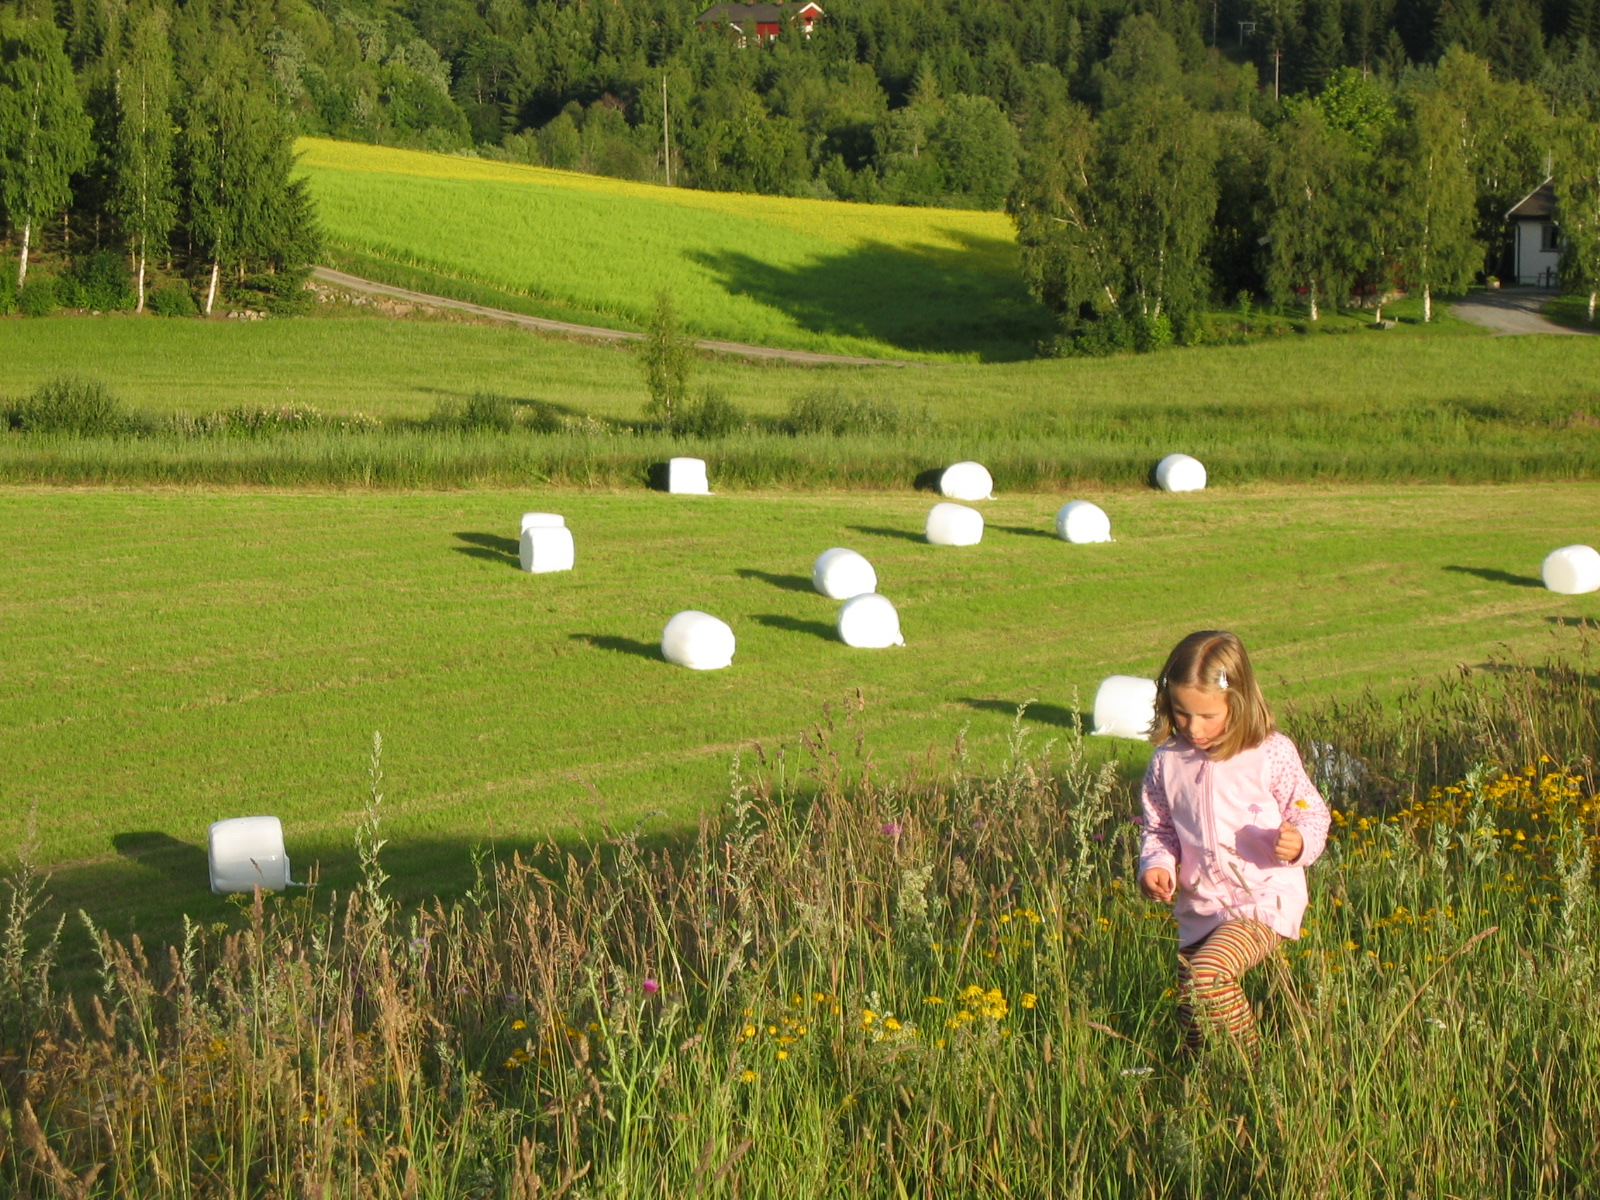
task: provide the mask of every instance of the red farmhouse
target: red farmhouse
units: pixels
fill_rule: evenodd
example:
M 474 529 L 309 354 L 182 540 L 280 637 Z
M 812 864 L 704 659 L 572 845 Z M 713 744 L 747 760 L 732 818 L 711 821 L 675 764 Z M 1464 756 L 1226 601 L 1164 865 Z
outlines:
M 729 27 L 738 31 L 738 42 L 742 47 L 751 36 L 759 43 L 770 42 L 778 36 L 786 24 L 794 24 L 804 36 L 809 37 L 817 20 L 824 15 L 821 6 L 813 0 L 765 2 L 746 2 L 742 0 L 726 0 L 710 7 L 696 18 L 696 24 L 702 27 Z

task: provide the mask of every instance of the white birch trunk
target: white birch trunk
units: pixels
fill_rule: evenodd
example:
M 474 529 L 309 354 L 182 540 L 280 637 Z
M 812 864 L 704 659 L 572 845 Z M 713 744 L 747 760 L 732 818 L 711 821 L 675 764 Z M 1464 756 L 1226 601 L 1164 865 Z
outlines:
M 207 316 L 211 315 L 213 308 L 218 286 L 220 267 L 219 261 L 213 260 L 204 312 Z
M 1316 283 L 1312 281 L 1308 290 L 1309 310 L 1309 318 L 1313 323 L 1319 319 L 1319 310 L 1317 300 Z
M 24 287 L 28 267 L 31 233 L 31 220 L 25 220 L 23 226 L 17 285 L 19 291 Z
M 1432 314 L 1431 297 L 1431 286 L 1424 285 L 1423 293 L 1424 311 L 1424 323 L 1430 323 Z
M 138 256 L 137 277 L 137 296 L 136 313 L 143 313 L 145 309 L 146 291 L 146 257 L 142 245 Z
M 1596 310 L 1597 294 L 1595 291 L 1591 291 L 1589 298 L 1587 317 L 1588 322 L 1592 324 L 1595 320 Z M 24 248 L 24 256 L 26 251 Z

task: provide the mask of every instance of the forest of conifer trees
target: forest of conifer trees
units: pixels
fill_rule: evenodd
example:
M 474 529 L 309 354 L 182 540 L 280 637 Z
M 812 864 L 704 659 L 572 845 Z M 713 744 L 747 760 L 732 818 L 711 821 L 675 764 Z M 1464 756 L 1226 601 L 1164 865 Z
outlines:
M 809 37 L 791 27 L 768 44 L 694 21 L 705 6 L 693 0 L 6 0 L 0 3 L 0 207 L 15 268 L 0 272 L 0 308 L 28 302 L 27 276 L 42 251 L 60 268 L 31 302 L 107 307 L 118 288 L 131 307 L 211 309 L 221 295 L 271 307 L 292 304 L 318 243 L 310 199 L 292 179 L 292 137 L 310 134 L 485 156 L 682 186 L 889 203 L 1010 209 L 1018 225 L 1028 283 L 1065 320 L 1060 350 L 1159 344 L 1195 336 L 1194 313 L 1242 297 L 1321 309 L 1395 294 L 1451 292 L 1503 268 L 1507 209 L 1553 172 L 1560 199 L 1568 286 L 1590 292 L 1596 273 L 1600 0 L 831 0 Z

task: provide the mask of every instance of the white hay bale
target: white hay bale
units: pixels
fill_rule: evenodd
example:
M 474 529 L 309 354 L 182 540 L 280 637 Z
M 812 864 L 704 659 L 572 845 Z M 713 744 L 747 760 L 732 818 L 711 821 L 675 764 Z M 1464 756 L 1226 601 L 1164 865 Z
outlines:
M 1061 507 L 1056 515 L 1056 532 L 1061 539 L 1078 544 L 1105 542 L 1111 541 L 1111 527 L 1108 515 L 1098 506 L 1086 500 L 1074 500 Z
M 270 891 L 281 891 L 288 885 L 290 868 L 284 845 L 281 823 L 276 816 L 253 816 L 221 820 L 210 824 L 208 835 L 208 853 L 211 890 L 215 893 L 251 892 L 257 886 Z
M 704 460 L 691 457 L 674 457 L 669 460 L 667 472 L 667 492 L 679 494 L 709 494 L 707 467 Z
M 904 645 L 897 613 L 891 601 L 878 593 L 857 594 L 841 606 L 837 623 L 840 639 L 850 646 L 860 648 L 884 648 Z
M 976 510 L 963 505 L 951 503 L 938 503 L 931 508 L 926 521 L 926 538 L 929 543 L 937 545 L 970 545 L 979 543 L 983 537 L 984 523 L 982 514 Z
M 947 467 L 940 477 L 939 490 L 941 495 L 956 500 L 971 501 L 992 499 L 993 486 L 991 474 L 982 464 L 972 461 L 961 461 Z
M 730 665 L 735 649 L 735 635 L 727 624 L 711 615 L 697 610 L 685 610 L 674 615 L 665 626 L 661 642 L 662 655 L 669 661 L 694 670 L 720 669 Z
M 1566 546 L 1553 551 L 1543 560 L 1541 576 L 1546 588 L 1557 593 L 1571 595 L 1590 593 L 1600 590 L 1600 552 L 1591 546 L 1578 544 Z
M 542 573 L 572 570 L 575 558 L 575 546 L 571 531 L 563 526 L 534 526 L 523 531 L 520 541 L 520 565 L 525 572 Z
M 836 547 L 824 551 L 814 562 L 812 579 L 815 590 L 827 597 L 841 600 L 876 591 L 877 579 L 875 571 L 868 560 L 857 552 L 844 548 Z
M 1186 454 L 1177 453 L 1166 456 L 1158 463 L 1155 474 L 1157 485 L 1162 489 L 1169 492 L 1200 490 L 1206 488 L 1207 474 L 1204 465 L 1194 458 Z
M 1153 679 L 1113 674 L 1102 681 L 1096 693 L 1093 712 L 1094 734 L 1143 740 L 1147 737 L 1155 714 L 1154 705 L 1157 692 L 1157 684 Z
M 560 514 L 540 512 L 526 512 L 522 516 L 519 534 L 524 533 L 531 528 L 564 527 L 564 517 Z

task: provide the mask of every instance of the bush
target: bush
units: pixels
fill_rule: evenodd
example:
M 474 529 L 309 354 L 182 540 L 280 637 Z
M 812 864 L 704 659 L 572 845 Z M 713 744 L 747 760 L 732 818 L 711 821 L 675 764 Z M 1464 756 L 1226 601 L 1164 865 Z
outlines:
M 164 317 L 191 317 L 198 314 L 199 309 L 189 288 L 181 283 L 155 289 L 148 293 L 146 304 L 148 310 L 156 315 Z
M 724 437 L 743 429 L 749 420 L 744 411 L 714 390 L 707 389 L 698 400 L 685 406 L 680 417 L 670 428 L 675 435 L 709 440 Z
M 823 434 L 837 437 L 852 434 L 890 434 L 899 432 L 905 425 L 904 414 L 898 405 L 891 401 L 866 397 L 852 397 L 835 388 L 806 393 L 793 399 L 783 424 L 786 431 L 794 435 Z
M 55 313 L 60 306 L 58 284 L 56 278 L 37 274 L 29 276 L 17 300 L 17 307 L 24 315 L 32 317 L 44 317 Z
M 136 303 L 131 274 L 122 253 L 110 250 L 98 250 L 75 262 L 59 283 L 59 301 L 63 306 L 88 310 L 107 311 L 132 308 Z
M 308 311 L 314 302 L 314 294 L 304 286 L 311 272 L 308 268 L 253 275 L 228 289 L 229 299 L 246 307 L 278 315 L 292 315 Z
M 509 432 L 515 424 L 515 404 L 507 397 L 496 393 L 478 392 L 469 398 L 461 415 L 461 426 L 464 430 L 474 432 Z
M 100 381 L 71 377 L 62 377 L 44 384 L 20 403 L 13 412 L 14 423 L 25 432 L 65 434 L 84 437 L 108 435 L 124 432 L 129 428 L 129 417 L 122 403 Z

